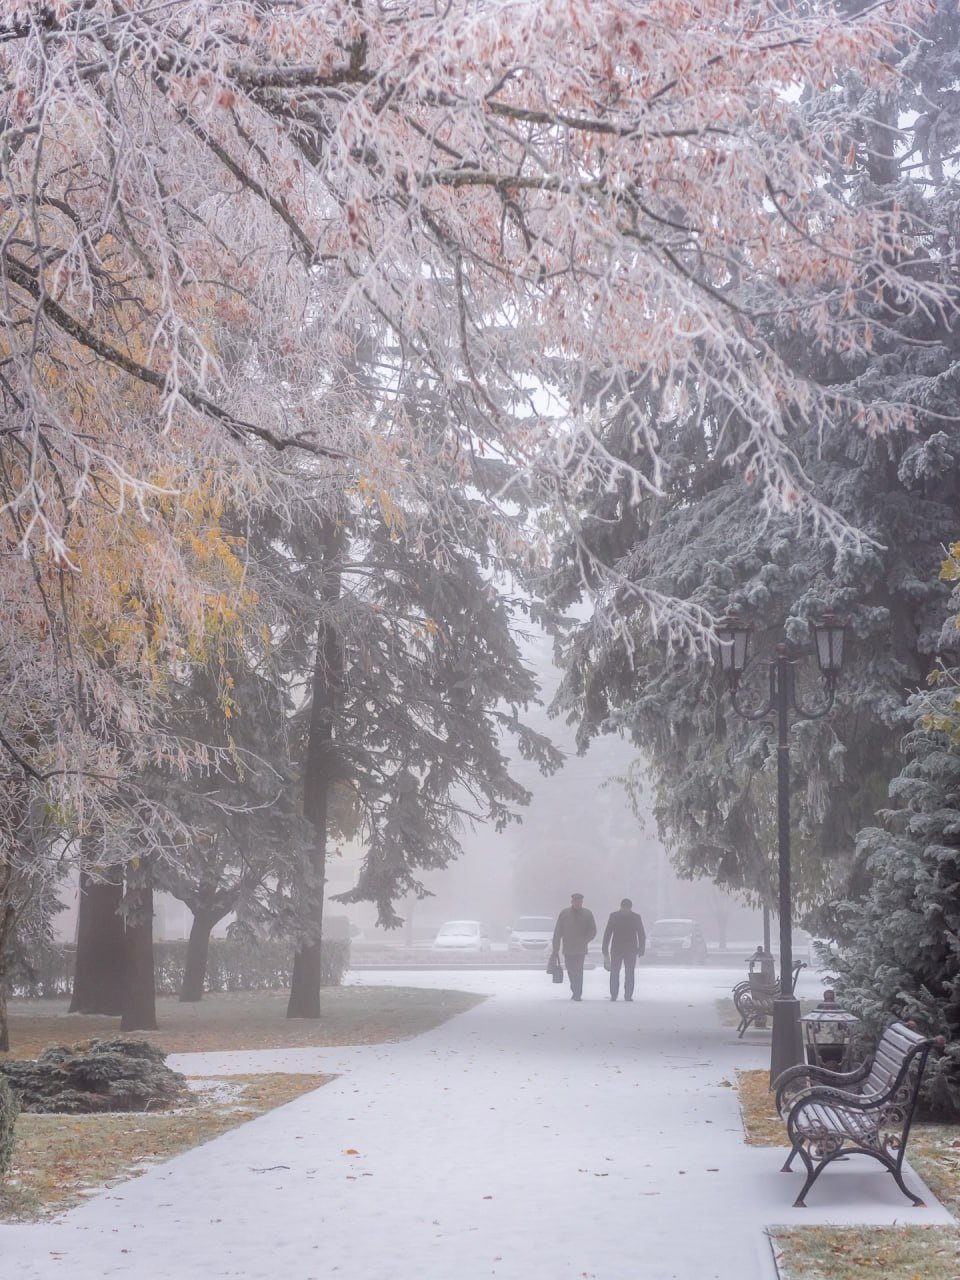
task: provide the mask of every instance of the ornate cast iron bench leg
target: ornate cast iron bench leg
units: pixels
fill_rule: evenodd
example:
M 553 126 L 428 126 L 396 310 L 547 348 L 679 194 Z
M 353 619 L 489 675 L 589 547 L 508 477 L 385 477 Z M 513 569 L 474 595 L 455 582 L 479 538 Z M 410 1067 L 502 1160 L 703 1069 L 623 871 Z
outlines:
M 807 1177 L 801 1190 L 794 1202 L 794 1207 L 806 1207 L 805 1197 L 808 1192 L 825 1166 L 826 1161 L 815 1166 L 803 1150 L 801 1148 L 800 1153 L 807 1170 Z

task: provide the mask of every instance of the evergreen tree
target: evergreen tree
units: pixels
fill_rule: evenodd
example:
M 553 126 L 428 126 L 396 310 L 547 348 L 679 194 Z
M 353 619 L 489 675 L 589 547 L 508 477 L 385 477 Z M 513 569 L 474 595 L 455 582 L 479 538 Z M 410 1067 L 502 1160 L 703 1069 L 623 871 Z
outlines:
M 500 739 L 514 737 L 521 755 L 550 771 L 561 758 L 546 738 L 525 724 L 519 713 L 538 694 L 537 680 L 524 664 L 515 638 L 516 615 L 532 606 L 502 584 L 507 559 L 497 545 L 498 520 L 462 486 L 433 491 L 422 459 L 414 486 L 400 506 L 392 496 L 362 490 L 344 510 L 334 537 L 305 518 L 285 534 L 299 589 L 312 599 L 317 632 L 302 634 L 315 656 L 308 697 L 294 721 L 303 767 L 304 813 L 314 825 L 314 844 L 290 879 L 280 885 L 279 908 L 299 942 L 289 1016 L 318 1016 L 319 959 L 326 857 L 329 841 L 343 830 L 343 800 L 365 848 L 358 884 L 338 900 L 375 902 L 380 923 L 388 928 L 401 924 L 393 905 L 398 897 L 426 894 L 419 873 L 444 866 L 459 854 L 458 830 L 466 823 L 490 821 L 501 830 L 529 800 L 529 792 L 512 778 Z
M 890 807 L 878 813 L 882 826 L 865 828 L 857 838 L 857 851 L 870 882 L 859 901 L 842 903 L 840 913 L 850 939 L 847 946 L 831 956 L 839 999 L 877 1034 L 891 1017 L 914 1020 L 929 1034 L 943 1034 L 949 1042 L 945 1055 L 930 1066 L 924 1086 L 928 1101 L 937 1111 L 960 1111 L 960 742 L 935 721 L 952 709 L 960 667 L 946 670 L 939 688 L 911 697 L 904 716 L 912 724 L 902 743 L 907 762 L 890 785 Z
M 935 1110 L 956 1113 L 960 1107 L 960 1052 L 955 1043 L 960 1025 L 960 717 L 960 668 L 943 661 L 928 678 L 930 690 L 913 694 L 900 718 L 910 727 L 901 744 L 908 761 L 889 785 L 890 806 L 877 814 L 882 825 L 861 830 L 856 845 L 866 887 L 856 900 L 841 902 L 838 913 L 847 936 L 847 946 L 828 955 L 842 1000 L 878 1035 L 891 1016 L 914 1020 L 931 1034 L 943 1034 L 948 1042 L 945 1055 L 933 1064 L 924 1086 L 928 1102 Z M 940 578 L 953 586 L 953 610 L 941 629 L 941 650 L 955 665 L 960 631 L 960 544 L 953 542 L 941 567 Z
M 896 714 L 934 665 L 946 592 L 933 578 L 943 544 L 953 536 L 960 495 L 960 430 L 955 411 L 959 348 L 953 312 L 913 309 L 879 284 L 871 307 L 878 341 L 870 354 L 823 342 L 814 326 L 781 317 L 769 326 L 768 337 L 801 380 L 833 389 L 839 399 L 832 429 L 806 426 L 797 403 L 783 402 L 783 424 L 795 443 L 797 464 L 823 506 L 819 525 L 770 508 L 743 418 L 713 396 L 709 379 L 698 375 L 678 390 L 639 370 L 628 392 L 613 399 L 599 378 L 596 401 L 603 425 L 602 448 L 643 466 L 642 430 L 655 432 L 662 467 L 647 470 L 649 489 L 639 495 L 627 483 L 582 488 L 578 528 L 558 552 L 551 586 L 556 604 L 567 605 L 601 584 L 592 564 L 600 560 L 618 585 L 601 592 L 590 620 L 575 631 L 563 652 L 567 675 L 556 705 L 579 718 L 581 747 L 600 731 L 624 730 L 650 758 L 657 816 L 680 871 L 771 895 L 773 736 L 768 726 L 745 723 L 733 714 L 714 677 L 711 654 L 678 651 L 667 634 L 654 635 L 657 599 L 682 598 L 692 627 L 735 607 L 755 625 L 755 652 L 768 654 L 785 633 L 798 656 L 809 640 L 807 621 L 829 605 L 849 621 L 848 661 L 829 720 L 797 723 L 792 736 L 799 903 L 807 908 L 827 902 L 850 875 L 855 834 L 876 809 L 896 755 Z M 844 147 L 856 160 L 854 175 L 825 174 L 853 204 L 887 208 L 919 235 L 919 253 L 905 270 L 950 281 L 956 253 L 957 186 L 942 164 L 960 136 L 953 83 L 958 59 L 955 8 L 944 4 L 923 39 L 904 54 L 899 97 L 879 95 L 848 74 L 827 93 L 806 92 L 807 119 L 823 121 L 841 100 L 860 122 L 843 130 Z M 867 438 L 853 401 L 912 405 L 912 429 Z M 838 547 L 830 521 L 838 513 L 863 534 L 860 541 Z M 843 304 L 835 294 L 823 293 L 824 308 Z

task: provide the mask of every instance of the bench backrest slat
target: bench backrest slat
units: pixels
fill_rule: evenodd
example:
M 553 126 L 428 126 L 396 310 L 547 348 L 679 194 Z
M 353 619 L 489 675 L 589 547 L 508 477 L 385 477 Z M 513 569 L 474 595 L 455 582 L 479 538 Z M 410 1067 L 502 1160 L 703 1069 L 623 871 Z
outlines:
M 885 1030 L 878 1044 L 871 1068 L 861 1087 L 862 1094 L 882 1093 L 888 1091 L 894 1084 L 904 1067 L 905 1061 L 916 1048 L 924 1043 L 924 1038 L 901 1023 L 894 1023 Z

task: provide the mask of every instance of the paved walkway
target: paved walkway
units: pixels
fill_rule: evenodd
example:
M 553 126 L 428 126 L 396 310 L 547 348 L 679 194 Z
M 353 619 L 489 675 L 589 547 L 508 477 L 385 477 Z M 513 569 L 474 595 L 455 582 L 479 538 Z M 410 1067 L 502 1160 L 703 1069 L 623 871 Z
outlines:
M 775 1272 L 765 1226 L 841 1222 L 930 1224 L 952 1221 L 927 1192 L 928 1209 L 913 1209 L 874 1161 L 850 1161 L 825 1172 L 804 1211 L 791 1208 L 801 1174 L 780 1175 L 781 1152 L 744 1146 L 733 1079 L 736 1067 L 764 1067 L 768 1049 L 744 1043 L 718 1022 L 715 1001 L 728 993 L 740 971 L 642 969 L 633 1005 L 603 999 L 603 971 L 588 972 L 584 1002 L 576 1004 L 538 972 L 442 974 L 445 985 L 491 993 L 488 1001 L 424 1036 L 398 1044 L 339 1050 L 277 1050 L 255 1055 L 260 1070 L 336 1070 L 336 1082 L 103 1194 L 53 1224 L 0 1227 L 2 1273 L 23 1280 L 91 1280 L 100 1276 L 139 1280 L 210 1280 L 215 1277 L 272 1280 L 601 1280 L 772 1280 Z M 170 1064 L 194 1074 L 251 1070 L 250 1053 L 172 1057 Z M 395 985 L 437 985 L 437 974 L 395 974 L 376 978 Z

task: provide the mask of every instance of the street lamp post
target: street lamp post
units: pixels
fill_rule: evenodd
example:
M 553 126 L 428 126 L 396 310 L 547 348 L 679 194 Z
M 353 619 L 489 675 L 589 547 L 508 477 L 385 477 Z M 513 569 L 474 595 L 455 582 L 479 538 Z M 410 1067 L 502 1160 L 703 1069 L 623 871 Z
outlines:
M 777 750 L 777 785 L 780 957 L 780 996 L 774 1001 L 770 1077 L 771 1084 L 782 1071 L 804 1060 L 798 1001 L 793 988 L 789 735 L 791 710 L 798 719 L 818 719 L 828 714 L 833 707 L 836 685 L 843 658 L 844 623 L 831 612 L 811 623 L 819 666 L 826 686 L 826 699 L 820 707 L 805 707 L 797 697 L 794 675 L 795 661 L 790 658 L 785 643 L 777 644 L 774 661 L 767 661 L 769 684 L 768 697 L 757 705 L 746 705 L 740 698 L 739 685 L 748 661 L 750 627 L 732 613 L 717 622 L 718 663 L 727 680 L 733 706 L 740 716 L 753 722 L 776 712 L 778 733 Z

